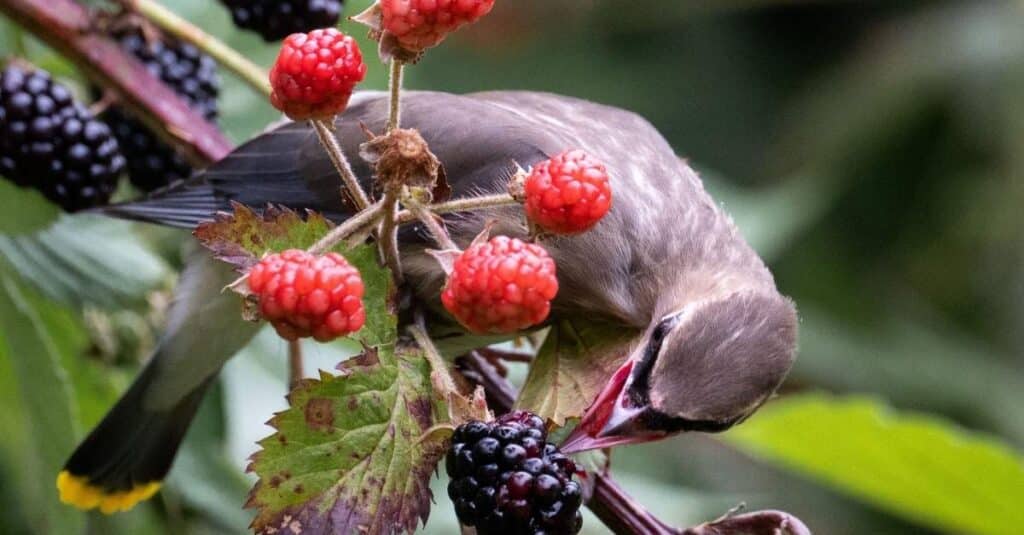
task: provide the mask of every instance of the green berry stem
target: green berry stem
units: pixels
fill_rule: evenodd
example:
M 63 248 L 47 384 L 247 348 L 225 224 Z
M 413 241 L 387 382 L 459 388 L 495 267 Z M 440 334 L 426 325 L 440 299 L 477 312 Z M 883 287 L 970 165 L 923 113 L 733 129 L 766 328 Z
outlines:
M 416 325 L 412 325 L 407 329 L 422 350 L 433 372 L 437 374 L 444 392 L 440 393 L 445 396 L 449 393 L 458 392 L 457 386 L 450 372 L 447 364 L 419 320 Z
M 383 201 L 379 201 L 349 218 L 342 224 L 333 229 L 306 251 L 313 254 L 322 254 L 332 249 L 338 244 L 357 232 L 377 223 L 383 215 Z
M 403 84 L 404 72 L 404 62 L 393 58 L 390 63 L 389 92 L 390 92 L 389 103 L 389 117 L 387 125 L 387 132 L 399 128 L 401 116 L 401 93 Z
M 288 342 L 289 383 L 289 388 L 294 389 L 303 378 L 304 370 L 304 362 L 301 344 L 300 340 L 293 340 Z
M 327 234 L 307 251 L 319 254 L 329 250 L 342 241 L 381 221 L 384 216 L 384 200 L 375 203 L 357 215 L 350 218 Z M 517 205 L 519 202 L 506 195 L 494 195 L 462 199 L 448 202 L 429 205 L 421 205 L 422 212 L 437 214 L 453 213 L 488 208 Z M 395 224 L 399 226 L 423 221 L 410 206 L 396 213 Z M 443 243 L 439 241 L 439 245 L 446 247 L 450 245 L 457 249 L 455 242 Z
M 426 209 L 438 215 L 444 214 L 479 210 L 500 207 L 520 205 L 520 202 L 508 194 L 497 194 L 465 198 L 427 205 Z M 405 210 L 399 214 L 398 221 L 403 224 L 419 220 L 418 216 L 411 210 Z
M 379 236 L 381 253 L 397 284 L 404 282 L 404 276 L 401 265 L 397 234 L 399 226 L 397 220 L 399 204 L 399 190 L 395 188 L 390 188 L 384 192 L 383 205 L 383 217 L 379 232 Z
M 311 119 L 311 123 L 319 139 L 343 181 L 347 193 L 354 203 L 358 211 L 364 211 L 370 204 L 369 199 L 359 183 L 340 145 L 334 135 L 332 126 L 333 119 Z
M 208 34 L 163 6 L 154 0 L 121 0 L 128 8 L 134 10 L 165 31 L 184 41 L 191 43 L 234 73 L 255 90 L 269 98 L 271 89 L 267 72 L 235 50 L 218 39 Z
M 451 238 L 449 234 L 442 224 L 438 222 L 433 211 L 432 213 L 428 207 L 411 200 L 405 203 L 409 211 L 413 213 L 421 223 L 423 223 L 431 234 L 438 246 L 445 250 L 458 250 L 458 246 Z

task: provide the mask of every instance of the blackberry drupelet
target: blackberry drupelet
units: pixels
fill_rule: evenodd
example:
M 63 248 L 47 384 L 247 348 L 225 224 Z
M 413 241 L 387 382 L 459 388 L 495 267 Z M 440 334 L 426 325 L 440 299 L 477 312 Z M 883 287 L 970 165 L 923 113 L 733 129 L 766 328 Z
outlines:
M 117 180 L 126 165 L 118 144 L 107 125 L 95 118 L 87 108 L 74 100 L 70 91 L 62 85 L 53 81 L 48 73 L 41 71 L 30 71 L 17 66 L 8 66 L 0 76 L 0 174 L 22 187 L 33 187 L 69 213 L 107 203 L 117 184 Z
M 547 435 L 543 420 L 537 416 L 523 411 L 515 411 L 491 423 L 471 422 L 456 428 L 452 446 L 447 455 L 446 466 L 451 481 L 447 489 L 461 523 L 476 528 L 478 535 L 571 535 L 579 532 L 582 526 L 581 506 L 582 496 L 579 484 L 572 480 L 576 467 L 573 461 L 559 452 L 556 446 L 546 442 Z
M 115 33 L 115 37 L 124 49 L 142 61 L 150 72 L 170 87 L 187 102 L 190 107 L 211 121 L 216 120 L 218 114 L 217 103 L 220 82 L 217 74 L 215 61 L 190 44 L 172 40 L 148 40 L 139 29 L 129 29 Z M 115 106 L 103 114 L 103 119 L 110 125 L 119 141 L 126 157 L 131 181 L 139 189 L 148 192 L 163 187 L 176 180 L 188 177 L 192 172 L 192 168 L 182 153 L 164 143 L 144 125 L 125 111 Z
M 333 27 L 337 25 L 343 8 L 343 1 L 337 0 L 220 0 L 231 12 L 234 23 L 240 28 L 257 32 L 268 42 L 280 40 L 293 33 L 307 32 L 317 29 Z

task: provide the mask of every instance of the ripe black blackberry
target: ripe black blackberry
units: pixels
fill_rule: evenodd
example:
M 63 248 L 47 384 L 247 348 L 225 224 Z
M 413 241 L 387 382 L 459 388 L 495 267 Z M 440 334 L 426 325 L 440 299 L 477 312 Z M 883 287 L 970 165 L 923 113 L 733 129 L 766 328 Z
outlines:
M 53 81 L 47 72 L 31 71 L 13 65 L 6 68 L 0 76 L 0 174 L 21 186 L 34 188 L 67 211 L 71 212 L 107 203 L 125 166 L 125 161 L 118 144 L 107 125 L 96 119 L 86 107 L 75 101 L 67 88 Z
M 214 59 L 202 54 L 193 45 L 173 40 L 162 41 L 158 39 L 147 40 L 139 29 L 124 29 L 113 34 L 124 50 L 141 60 L 152 74 L 160 79 L 186 101 L 190 107 L 212 122 L 218 116 L 217 100 L 220 84 Z M 148 192 L 162 187 L 173 181 L 188 177 L 193 170 L 182 153 L 165 144 L 144 125 L 122 109 L 115 106 L 106 111 L 102 117 L 112 128 L 121 145 L 127 161 L 131 181 L 137 188 Z
M 230 11 L 235 24 L 240 28 L 257 32 L 268 42 L 280 40 L 293 33 L 311 31 L 315 29 L 333 27 L 337 25 L 343 8 L 343 1 L 337 0 L 220 0 Z
M 476 528 L 478 535 L 572 535 L 579 532 L 582 526 L 581 506 L 582 496 L 579 484 L 572 480 L 576 467 L 573 461 L 559 452 L 555 445 L 546 442 L 547 435 L 543 420 L 535 415 L 517 410 L 490 423 L 471 422 L 456 428 L 452 446 L 447 455 L 446 467 L 451 480 L 448 490 L 461 524 Z

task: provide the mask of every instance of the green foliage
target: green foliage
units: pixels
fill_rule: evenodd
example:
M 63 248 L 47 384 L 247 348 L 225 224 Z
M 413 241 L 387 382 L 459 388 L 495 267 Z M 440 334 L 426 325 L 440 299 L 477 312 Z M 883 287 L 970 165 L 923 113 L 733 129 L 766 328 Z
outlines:
M 550 329 L 531 367 L 516 403 L 517 408 L 528 409 L 560 426 L 565 424 L 567 419 L 581 417 L 608 379 L 628 356 L 628 345 L 631 333 L 599 324 L 582 321 L 561 321 Z
M 28 233 L 45 228 L 58 218 L 61 210 L 55 205 L 46 200 L 42 195 L 34 190 L 19 187 L 10 181 L 0 177 L 0 197 L 14 205 L 19 205 L 25 207 L 20 210 L 0 210 L 0 228 L 6 234 L 14 235 Z
M 30 522 L 44 533 L 71 533 L 81 531 L 83 523 L 80 516 L 56 503 L 54 498 L 56 490 L 51 482 L 62 466 L 68 451 L 74 446 L 78 423 L 69 377 L 61 364 L 60 350 L 77 350 L 58 338 L 62 335 L 59 330 L 47 330 L 45 318 L 59 313 L 52 305 L 41 303 L 5 271 L 0 270 L 0 355 L 10 362 L 23 410 L 21 425 L 28 431 L 27 445 L 31 453 L 22 456 L 29 469 L 27 485 L 28 495 L 23 497 L 34 512 Z M 38 474 L 54 474 L 49 478 L 31 481 Z
M 0 263 L 6 263 L 14 272 L 28 280 L 50 297 L 73 306 L 88 304 L 113 309 L 144 303 L 146 294 L 164 282 L 170 274 L 167 264 L 152 252 L 148 244 L 135 233 L 130 224 L 93 215 L 65 215 L 47 228 L 31 235 L 7 236 L 0 233 Z M 30 218 L 39 211 L 33 206 L 13 211 L 21 217 L 27 214 Z
M 334 226 L 319 213 L 309 212 L 304 219 L 292 210 L 269 208 L 258 214 L 246 206 L 236 204 L 233 214 L 219 214 L 214 222 L 201 224 L 194 233 L 201 243 L 213 252 L 214 256 L 244 271 L 253 265 L 265 254 L 290 249 L 308 249 Z M 364 245 L 346 249 L 343 243 L 333 249 L 343 254 L 350 263 L 360 271 L 366 291 L 364 302 L 366 323 L 361 331 L 351 337 L 368 346 L 393 343 L 396 337 L 397 321 L 391 311 L 390 303 L 392 290 L 388 273 L 379 263 L 376 246 Z
M 435 410 L 429 364 L 418 350 L 397 347 L 397 319 L 390 310 L 392 291 L 389 272 L 379 264 L 375 246 L 365 244 L 344 253 L 349 262 L 359 270 L 364 280 L 367 323 L 353 338 L 364 344 L 364 353 L 339 365 L 339 375 L 321 371 L 319 379 L 304 379 L 288 396 L 289 408 L 275 415 L 269 423 L 277 432 L 259 443 L 262 449 L 253 456 L 249 470 L 260 476 L 247 504 L 259 511 L 252 525 L 257 532 L 269 534 L 290 528 L 295 531 L 384 534 L 410 532 L 427 519 L 431 501 L 429 479 L 444 450 L 444 437 L 424 434 L 433 426 Z M 312 213 L 304 220 L 289 211 L 268 211 L 261 217 L 238 205 L 234 214 L 200 228 L 196 234 L 220 258 L 242 267 L 266 252 L 308 247 L 328 230 L 327 221 Z
M 311 246 L 330 229 L 333 225 L 319 214 L 309 213 L 305 219 L 295 212 L 286 208 L 269 207 L 258 214 L 250 208 L 236 203 L 231 214 L 218 214 L 213 222 L 201 224 L 194 233 L 197 239 L 213 252 L 214 256 L 244 271 L 266 254 L 291 249 L 305 249 Z
M 877 400 L 866 398 L 839 398 L 809 394 L 790 397 L 770 404 L 748 422 L 726 435 L 727 441 L 760 457 L 777 462 L 894 512 L 946 531 L 998 535 L 1016 532 L 1024 523 L 1024 458 L 996 440 L 967 432 L 939 418 L 896 412 Z
M 306 380 L 289 394 L 290 408 L 269 421 L 278 432 L 260 442 L 263 449 L 254 456 L 251 470 L 261 477 L 248 503 L 260 511 L 253 524 L 258 533 L 272 533 L 293 523 L 310 532 L 353 533 L 387 533 L 412 532 L 421 520 L 425 522 L 430 508 L 429 480 L 443 451 L 443 443 L 419 440 L 432 424 L 429 369 L 419 353 L 395 352 L 393 346 L 382 346 L 349 363 L 339 377 L 324 372 L 319 379 Z

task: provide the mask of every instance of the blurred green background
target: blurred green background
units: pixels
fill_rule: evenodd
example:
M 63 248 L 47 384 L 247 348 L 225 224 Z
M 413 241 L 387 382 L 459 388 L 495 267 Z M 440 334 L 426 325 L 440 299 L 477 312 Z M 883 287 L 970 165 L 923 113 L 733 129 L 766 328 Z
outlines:
M 667 521 L 686 526 L 713 519 L 737 504 L 790 510 L 820 534 L 975 533 L 1024 534 L 1024 212 L 1024 8 L 1020 3 L 935 1 L 819 2 L 756 0 L 500 0 L 492 16 L 460 33 L 408 72 L 409 87 L 460 92 L 510 88 L 554 91 L 632 109 L 649 118 L 701 173 L 710 189 L 773 268 L 780 288 L 798 302 L 802 317 L 800 358 L 780 397 L 747 423 L 723 436 L 689 436 L 615 452 L 614 472 L 627 489 Z M 229 364 L 205 406 L 159 498 L 121 516 L 83 515 L 57 505 L 53 476 L 76 443 L 127 386 L 158 331 L 188 234 L 84 216 L 60 218 L 37 196 L 0 181 L 0 499 L 0 533 L 212 534 L 245 532 L 250 514 L 240 509 L 250 482 L 241 470 L 273 411 L 284 407 L 285 344 L 265 334 Z M 277 117 L 267 103 L 226 73 L 221 101 L 222 125 L 236 142 L 244 141 Z M 168 0 L 165 4 L 267 66 L 277 48 L 234 29 L 218 1 Z M 24 56 L 83 90 L 75 68 L 0 18 L 0 54 Z M 457 533 L 441 476 L 427 533 Z M 308 345 L 309 368 L 334 366 L 344 348 Z M 384 88 L 384 67 L 372 60 L 367 88 Z M 592 516 L 584 532 L 606 533 Z M 349 15 L 370 2 L 350 1 Z

